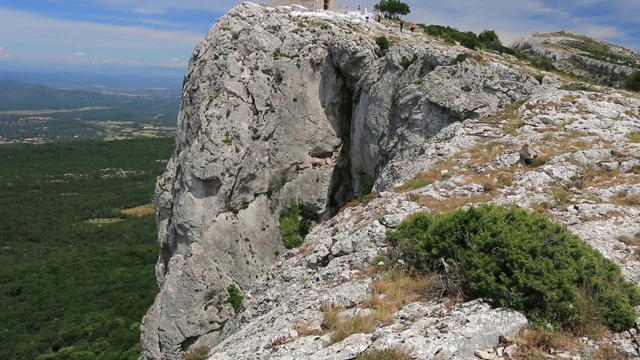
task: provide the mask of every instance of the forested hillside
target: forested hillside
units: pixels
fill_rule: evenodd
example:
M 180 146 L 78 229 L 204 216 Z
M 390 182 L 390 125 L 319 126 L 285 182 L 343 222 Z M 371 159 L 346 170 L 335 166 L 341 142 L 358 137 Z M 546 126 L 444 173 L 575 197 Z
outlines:
M 123 214 L 122 210 L 151 203 L 156 176 L 161 174 L 173 148 L 173 139 L 161 138 L 103 142 L 84 142 L 38 145 L 6 145 L 0 147 L 0 265 L 0 359 L 137 359 L 139 351 L 139 322 L 152 302 L 157 291 L 154 274 L 154 265 L 157 255 L 155 222 L 152 208 L 144 206 Z
M 141 94 L 127 93 L 101 93 L 91 91 L 56 89 L 37 84 L 29 84 L 16 81 L 0 81 L 0 142 L 42 143 L 56 141 L 87 140 L 102 139 L 107 140 L 148 136 L 172 136 L 175 131 L 175 121 L 180 102 L 179 94 L 170 95 L 165 92 Z

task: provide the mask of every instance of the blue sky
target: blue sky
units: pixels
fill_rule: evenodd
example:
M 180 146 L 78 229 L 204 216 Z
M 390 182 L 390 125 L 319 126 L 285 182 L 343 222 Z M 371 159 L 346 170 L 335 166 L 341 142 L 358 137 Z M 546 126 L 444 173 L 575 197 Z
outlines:
M 183 74 L 194 46 L 203 38 L 216 19 L 241 2 L 233 0 L 0 0 L 0 70 L 22 67 L 44 71 L 69 70 L 158 68 Z M 640 51 L 640 0 L 553 0 L 492 0 L 405 0 L 412 10 L 406 20 L 428 24 L 439 24 L 477 32 L 487 29 L 495 29 L 505 44 L 534 31 L 547 32 L 569 29 Z M 377 1 L 341 0 L 341 6 L 372 8 Z

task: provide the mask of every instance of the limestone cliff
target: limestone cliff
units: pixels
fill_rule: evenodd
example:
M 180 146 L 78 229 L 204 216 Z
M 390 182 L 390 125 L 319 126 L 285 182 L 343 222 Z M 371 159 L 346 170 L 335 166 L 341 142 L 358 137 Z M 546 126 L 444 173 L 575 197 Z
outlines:
M 468 198 L 469 202 L 486 193 L 497 202 L 527 206 L 554 201 L 545 189 L 566 183 L 583 170 L 575 161 L 617 168 L 632 178 L 640 156 L 637 145 L 592 153 L 582 149 L 552 158 L 546 167 L 512 172 L 519 164 L 518 150 L 523 143 L 544 143 L 543 133 L 554 129 L 584 131 L 592 144 L 625 140 L 625 134 L 640 130 L 637 98 L 603 92 L 596 101 L 587 93 L 560 91 L 561 79 L 495 55 L 472 52 L 460 46 L 450 46 L 418 33 L 390 33 L 397 30 L 362 17 L 299 12 L 287 7 L 271 8 L 245 2 L 220 19 L 194 51 L 184 83 L 175 154 L 157 185 L 155 202 L 161 251 L 156 270 L 160 294 L 142 322 L 142 359 L 178 359 L 193 347 L 204 345 L 214 348 L 215 359 L 283 358 L 352 359 L 366 349 L 410 342 L 418 358 L 430 358 L 437 353 L 465 358 L 478 349 L 492 347 L 498 335 L 515 333 L 526 321 L 522 315 L 506 310 L 494 310 L 479 302 L 448 307 L 440 303 L 411 305 L 395 315 L 403 325 L 391 325 L 330 346 L 321 336 L 303 336 L 294 328 L 303 323 L 320 328 L 322 306 L 343 306 L 355 310 L 368 296 L 373 278 L 363 272 L 375 256 L 386 248 L 384 230 L 395 225 L 407 214 L 433 206 L 420 199 Z M 286 252 L 279 233 L 279 213 L 293 198 L 313 213 L 318 224 L 305 241 L 305 251 L 296 249 Z M 557 215 L 598 243 L 606 233 L 582 224 L 580 216 L 609 211 L 598 204 L 582 203 Z M 392 190 L 415 176 L 436 169 L 447 177 L 409 195 Z M 246 298 L 238 315 L 228 303 L 228 285 L 235 284 Z M 372 190 L 382 195 L 373 202 L 338 212 L 347 202 Z M 441 342 L 425 338 L 421 330 L 448 316 L 451 322 L 439 330 Z M 616 208 L 629 233 L 638 228 L 636 209 Z M 465 177 L 470 169 L 485 175 L 493 187 Z M 375 38 L 386 34 L 394 45 L 386 52 L 376 45 Z M 619 190 L 632 197 L 638 189 L 631 180 Z M 510 184 L 498 183 L 496 172 L 510 173 Z M 612 121 L 607 127 L 595 119 L 604 116 Z M 454 319 L 461 314 L 469 314 L 466 324 Z M 625 273 L 632 278 L 635 267 Z

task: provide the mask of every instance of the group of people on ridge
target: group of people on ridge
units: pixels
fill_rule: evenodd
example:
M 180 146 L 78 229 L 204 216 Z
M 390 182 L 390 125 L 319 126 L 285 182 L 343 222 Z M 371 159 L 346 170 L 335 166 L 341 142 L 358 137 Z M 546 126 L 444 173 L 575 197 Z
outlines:
M 402 19 L 399 24 L 400 28 L 400 32 L 402 32 L 404 27 L 404 22 Z M 414 32 L 416 27 L 415 24 L 412 23 L 410 26 L 410 30 L 412 33 Z

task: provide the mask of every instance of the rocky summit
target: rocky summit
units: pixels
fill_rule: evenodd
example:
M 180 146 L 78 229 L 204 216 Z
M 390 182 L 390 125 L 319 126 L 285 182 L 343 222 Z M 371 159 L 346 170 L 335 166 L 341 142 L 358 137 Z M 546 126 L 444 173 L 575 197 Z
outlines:
M 565 75 L 541 71 L 513 57 L 451 45 L 417 31 L 400 33 L 391 22 L 378 22 L 358 14 L 317 13 L 286 6 L 274 8 L 244 2 L 219 19 L 193 53 L 185 80 L 174 155 L 156 186 L 155 197 L 160 255 L 155 269 L 160 292 L 142 322 L 142 359 L 179 359 L 198 350 L 212 359 L 354 359 L 372 350 L 399 351 L 413 359 L 514 359 L 527 348 L 513 338 L 526 329 L 527 318 L 519 312 L 450 296 L 406 297 L 404 301 L 392 301 L 379 274 L 405 264 L 394 257 L 385 233 L 417 211 L 440 212 L 484 202 L 517 206 L 548 215 L 620 266 L 626 279 L 640 285 L 640 208 L 640 96 L 636 93 L 581 83 L 569 83 Z M 548 348 L 550 356 L 587 359 L 601 349 L 612 347 L 619 356 L 638 357 L 637 328 L 605 339 L 578 338 L 579 348 Z M 280 213 L 296 202 L 315 224 L 299 248 L 286 249 L 280 231 Z M 341 336 L 330 324 L 369 319 L 378 316 L 372 326 L 355 327 Z M 376 43 L 384 35 L 392 45 L 387 49 Z M 382 316 L 380 304 L 394 304 Z
M 548 58 L 556 68 L 578 77 L 603 84 L 618 85 L 628 76 L 640 69 L 640 55 L 629 49 L 585 36 L 570 30 L 564 30 L 558 32 L 545 34 L 537 33 L 517 40 L 512 44 L 514 48 Z

